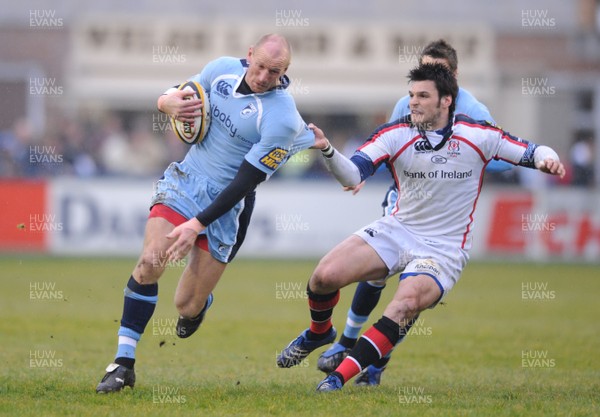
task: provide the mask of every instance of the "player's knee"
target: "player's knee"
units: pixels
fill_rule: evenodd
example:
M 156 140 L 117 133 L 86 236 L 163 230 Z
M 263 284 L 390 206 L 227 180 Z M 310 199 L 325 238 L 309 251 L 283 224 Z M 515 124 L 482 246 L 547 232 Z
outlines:
M 310 280 L 310 287 L 313 292 L 320 293 L 325 293 L 333 291 L 338 289 L 335 284 L 335 280 L 338 272 L 337 271 L 330 262 L 320 262 L 313 273 Z
M 421 311 L 421 307 L 417 296 L 413 294 L 409 294 L 401 298 L 392 300 L 388 305 L 385 312 L 385 316 L 393 317 L 397 321 L 409 320 L 417 316 Z
M 135 275 L 138 281 L 142 284 L 146 284 L 155 283 L 160 277 L 164 269 L 164 260 L 156 251 L 150 250 L 144 250 L 137 263 L 135 269 Z

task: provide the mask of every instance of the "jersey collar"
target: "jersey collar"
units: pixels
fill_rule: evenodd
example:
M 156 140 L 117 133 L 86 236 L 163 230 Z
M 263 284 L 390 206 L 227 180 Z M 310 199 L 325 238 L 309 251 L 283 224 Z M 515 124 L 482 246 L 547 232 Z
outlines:
M 453 114 L 448 123 L 443 129 L 435 131 L 434 134 L 442 135 L 442 139 L 436 147 L 432 147 L 430 142 L 426 135 L 427 131 L 423 129 L 417 128 L 419 133 L 421 137 L 425 139 L 433 150 L 436 151 L 442 148 L 450 137 L 452 136 L 453 132 L 454 123 L 455 119 Z

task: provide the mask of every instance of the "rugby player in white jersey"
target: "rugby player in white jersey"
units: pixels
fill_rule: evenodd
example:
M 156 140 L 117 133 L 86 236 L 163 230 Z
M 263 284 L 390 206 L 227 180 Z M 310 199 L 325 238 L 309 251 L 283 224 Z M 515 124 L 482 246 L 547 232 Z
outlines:
M 380 281 L 369 281 L 359 282 L 355 291 L 350 309 L 347 314 L 346 325 L 339 340 L 319 356 L 317 368 L 326 373 L 332 372 L 342 361 L 357 341 L 362 327 L 367 321 L 370 314 L 378 303 L 382 292 L 386 285 L 386 280 Z M 428 63 L 440 63 L 446 65 L 456 78 L 458 74 L 458 58 L 456 50 L 442 38 L 429 43 L 423 50 L 419 59 L 419 64 Z M 464 114 L 476 120 L 484 120 L 495 123 L 487 107 L 476 99 L 470 92 L 459 86 L 456 102 L 455 114 Z M 379 385 L 383 373 L 390 359 L 392 351 L 390 353 L 365 369 L 355 381 L 356 385 Z M 410 113 L 409 102 L 410 97 L 406 95 L 397 101 L 388 123 L 396 121 Z M 394 182 L 387 191 L 382 204 L 384 216 L 392 213 L 398 196 L 398 190 Z M 514 165 L 498 160 L 492 160 L 486 165 L 485 172 L 500 172 L 512 169 Z M 352 189 L 354 194 L 358 193 L 364 182 L 355 187 L 346 187 L 346 191 Z M 410 190 L 404 192 L 416 192 Z
M 338 390 L 366 367 L 385 356 L 404 335 L 423 310 L 434 307 L 454 286 L 467 262 L 472 241 L 473 217 L 486 164 L 494 158 L 563 177 L 566 172 L 555 151 L 546 146 L 539 146 L 516 137 L 491 124 L 460 115 L 454 117 L 455 101 L 458 91 L 457 80 L 443 64 L 422 64 L 409 73 L 410 115 L 395 122 L 380 126 L 349 160 L 332 147 L 322 131 L 315 126 L 311 126 L 315 133 L 315 147 L 322 150 L 328 168 L 343 186 L 355 186 L 374 173 L 380 164 L 388 162 L 400 192 L 392 215 L 385 216 L 362 228 L 338 245 L 322 258 L 308 282 L 307 290 L 311 321 L 310 326 L 288 345 L 277 358 L 278 366 L 287 368 L 298 364 L 314 350 L 334 340 L 336 332 L 331 322 L 333 310 L 339 299 L 339 289 L 351 283 L 367 280 L 381 280 L 400 272 L 400 282 L 392 300 L 386 307 L 380 320 L 365 332 L 342 363 L 317 386 L 317 390 L 323 392 Z M 426 191 L 428 198 L 423 198 L 420 193 L 402 193 L 403 187 Z
M 297 111 L 293 98 L 286 90 L 290 80 L 285 74 L 290 63 L 291 51 L 287 40 L 278 34 L 264 35 L 248 52 L 246 59 L 222 57 L 208 63 L 200 73 L 189 80 L 198 81 L 210 95 L 211 126 L 204 140 L 191 147 L 183 161 L 172 163 L 158 182 L 151 204 L 142 253 L 126 285 L 122 317 L 118 334 L 117 354 L 95 390 L 100 393 L 114 392 L 135 384 L 135 351 L 142 334 L 153 313 L 158 296 L 158 281 L 170 261 L 177 261 L 190 254 L 176 290 L 175 305 L 180 315 L 176 328 L 178 337 L 186 338 L 197 330 L 213 300 L 212 293 L 228 263 L 232 260 L 244 239 L 254 203 L 254 188 L 271 175 L 293 154 L 314 145 L 314 133 L 309 130 Z M 171 88 L 157 100 L 158 109 L 183 121 L 192 121 L 200 114 L 201 100 L 187 99 L 192 93 Z

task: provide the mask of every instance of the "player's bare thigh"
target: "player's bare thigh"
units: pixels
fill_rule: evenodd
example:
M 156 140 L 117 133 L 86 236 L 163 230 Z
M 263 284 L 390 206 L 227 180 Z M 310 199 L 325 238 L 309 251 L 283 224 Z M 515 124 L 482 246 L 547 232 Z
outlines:
M 204 306 L 209 295 L 215 288 L 227 265 L 213 258 L 210 253 L 194 245 L 187 259 L 188 262 L 180 279 L 176 290 L 174 299 L 176 308 L 181 316 L 190 318 L 198 315 Z
M 401 280 L 392 300 L 385 309 L 383 315 L 397 322 L 402 327 L 410 320 L 417 316 L 420 312 L 428 308 L 438 301 L 442 294 L 440 288 L 433 278 L 427 275 L 413 275 L 405 278 Z
M 165 236 L 173 230 L 175 226 L 162 217 L 153 217 L 148 219 L 146 224 L 143 248 L 142 252 L 132 274 L 135 280 L 141 284 L 152 284 L 158 281 L 165 269 L 167 262 L 167 257 L 166 252 L 172 242 Z
M 358 236 L 352 235 L 339 244 L 323 257 L 317 266 L 310 280 L 310 287 L 313 292 L 320 294 L 326 294 L 334 291 L 352 283 L 360 281 L 377 280 L 385 278 L 388 273 L 388 269 L 383 261 L 371 246 Z

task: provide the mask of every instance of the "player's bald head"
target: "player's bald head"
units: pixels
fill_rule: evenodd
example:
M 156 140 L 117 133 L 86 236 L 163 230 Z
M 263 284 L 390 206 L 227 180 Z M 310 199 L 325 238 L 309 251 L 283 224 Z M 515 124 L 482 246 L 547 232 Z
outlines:
M 291 46 L 284 36 L 272 33 L 263 36 L 257 41 L 253 48 L 255 53 L 259 51 L 269 55 L 271 59 L 284 62 L 286 67 L 288 66 L 291 60 Z

